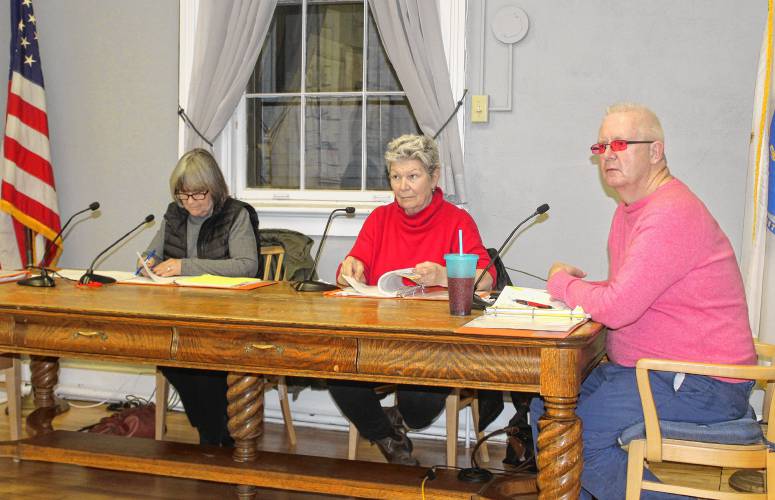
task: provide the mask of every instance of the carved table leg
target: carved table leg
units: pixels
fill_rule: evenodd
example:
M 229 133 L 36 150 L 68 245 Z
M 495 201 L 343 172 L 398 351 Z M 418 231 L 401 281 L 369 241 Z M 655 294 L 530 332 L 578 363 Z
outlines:
M 69 406 L 66 402 L 56 399 L 54 395 L 54 388 L 58 382 L 58 358 L 31 356 L 31 380 L 33 389 L 35 409 L 27 418 L 28 430 L 34 435 L 42 434 L 53 431 L 51 423 L 55 416 L 68 410 Z
M 255 374 L 237 373 L 229 373 L 227 379 L 228 389 L 227 394 L 228 406 L 227 410 L 229 418 L 228 427 L 229 433 L 235 441 L 235 447 L 233 459 L 238 462 L 248 462 L 255 461 L 257 454 L 257 438 L 262 434 L 264 397 L 264 389 L 263 378 Z M 254 486 L 237 485 L 237 495 L 240 500 L 249 500 L 255 498 L 256 490 Z
M 538 421 L 539 433 L 537 446 L 539 450 L 537 459 L 538 473 L 539 498 L 543 500 L 570 499 L 578 499 L 580 492 L 580 478 L 583 466 L 582 449 L 581 422 L 575 413 L 577 398 L 557 397 L 544 397 L 545 413 Z

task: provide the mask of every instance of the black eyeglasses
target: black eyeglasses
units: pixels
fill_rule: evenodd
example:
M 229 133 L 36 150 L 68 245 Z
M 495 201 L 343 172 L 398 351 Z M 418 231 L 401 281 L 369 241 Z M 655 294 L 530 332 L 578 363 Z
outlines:
M 610 146 L 613 152 L 618 152 L 626 150 L 629 144 L 649 144 L 656 141 L 642 141 L 620 140 L 613 140 L 609 143 L 597 143 L 592 145 L 590 149 L 595 154 L 604 154 L 608 146 Z
M 192 199 L 198 201 L 204 200 L 209 192 L 210 191 L 204 191 L 202 192 L 187 193 L 177 192 L 176 191 L 175 196 L 180 202 L 186 201 L 191 198 Z

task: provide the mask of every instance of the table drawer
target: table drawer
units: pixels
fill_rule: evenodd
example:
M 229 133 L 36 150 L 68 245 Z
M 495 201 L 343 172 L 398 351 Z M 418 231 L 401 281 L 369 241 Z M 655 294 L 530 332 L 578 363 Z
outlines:
M 178 328 L 178 340 L 176 352 L 174 356 L 175 360 L 203 363 L 227 363 L 260 368 L 279 368 L 344 373 L 356 373 L 357 344 L 356 339 L 282 333 L 268 333 L 260 332 Z
M 129 324 L 119 321 L 101 321 L 48 318 L 17 318 L 14 327 L 14 338 L 16 346 L 73 353 L 106 354 L 120 356 L 138 356 L 154 359 L 169 359 L 172 339 L 172 328 Z

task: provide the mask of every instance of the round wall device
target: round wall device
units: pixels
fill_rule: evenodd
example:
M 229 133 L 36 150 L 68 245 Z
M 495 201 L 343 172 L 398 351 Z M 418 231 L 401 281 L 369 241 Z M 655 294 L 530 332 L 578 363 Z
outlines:
M 506 44 L 513 44 L 518 42 L 526 36 L 529 28 L 529 20 L 525 11 L 517 6 L 506 6 L 498 10 L 491 24 L 491 28 L 496 39 Z

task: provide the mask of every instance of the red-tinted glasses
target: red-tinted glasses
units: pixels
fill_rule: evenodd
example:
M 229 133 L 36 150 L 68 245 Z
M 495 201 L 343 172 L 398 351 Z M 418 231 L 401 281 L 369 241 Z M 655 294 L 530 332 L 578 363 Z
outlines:
M 592 145 L 590 149 L 595 154 L 604 154 L 608 145 L 613 152 L 618 152 L 626 150 L 629 144 L 649 144 L 656 141 L 642 141 L 620 140 L 613 140 L 609 143 L 597 143 Z

